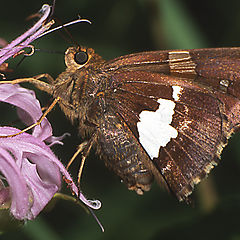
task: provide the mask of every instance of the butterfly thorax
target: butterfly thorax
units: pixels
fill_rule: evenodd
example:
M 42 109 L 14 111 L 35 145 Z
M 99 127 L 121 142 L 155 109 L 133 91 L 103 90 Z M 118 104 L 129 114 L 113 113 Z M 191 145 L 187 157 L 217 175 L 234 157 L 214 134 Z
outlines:
M 99 115 L 102 111 L 102 107 L 99 101 L 99 95 L 105 91 L 106 86 L 105 82 L 105 78 L 101 76 L 100 71 L 101 66 L 105 61 L 91 49 L 84 50 L 88 53 L 88 58 L 87 62 L 83 65 L 77 64 L 74 59 L 74 53 L 78 50 L 75 48 L 70 48 L 66 51 L 65 58 L 65 62 L 67 66 L 66 71 L 60 74 L 55 81 L 53 95 L 55 98 L 60 97 L 59 105 L 67 117 L 73 122 L 77 121 L 80 129 L 80 133 L 84 135 L 88 132 L 92 133 L 98 124 Z
M 116 88 L 111 77 L 105 70 L 104 72 L 106 62 L 91 49 L 82 49 L 70 48 L 66 51 L 65 58 L 65 62 L 67 66 L 67 70 L 59 75 L 55 82 L 53 96 L 60 98 L 59 105 L 67 117 L 73 122 L 77 122 L 79 130 L 79 135 L 84 138 L 90 139 L 94 133 L 97 137 L 96 143 L 92 145 L 96 147 L 99 154 L 103 159 L 107 167 L 111 169 L 125 182 L 129 189 L 134 190 L 140 195 L 144 191 L 149 190 L 153 179 L 152 173 L 147 168 L 142 161 L 148 158 L 147 154 L 143 151 L 137 140 L 132 135 L 130 130 L 116 110 L 115 105 L 112 105 L 112 97 Z M 77 52 L 81 55 L 76 57 Z M 83 63 L 81 66 L 78 61 Z M 87 55 L 85 60 L 85 52 Z

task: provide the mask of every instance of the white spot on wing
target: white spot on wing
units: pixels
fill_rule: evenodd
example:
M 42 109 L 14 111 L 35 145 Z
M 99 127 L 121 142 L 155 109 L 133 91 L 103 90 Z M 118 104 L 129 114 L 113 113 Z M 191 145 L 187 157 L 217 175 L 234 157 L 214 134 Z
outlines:
M 178 101 L 181 95 L 182 89 L 182 87 L 178 86 L 172 86 L 173 90 L 173 99 L 176 101 Z
M 158 157 L 160 147 L 165 147 L 169 141 L 170 142 L 171 138 L 176 138 L 178 134 L 177 130 L 170 125 L 172 121 L 172 117 L 174 113 L 175 104 L 173 101 L 164 99 L 158 99 L 159 107 L 156 111 L 147 111 L 145 110 L 141 112 L 139 116 L 141 120 L 137 123 L 137 127 L 139 132 L 139 140 L 142 145 L 150 157 L 152 159 Z

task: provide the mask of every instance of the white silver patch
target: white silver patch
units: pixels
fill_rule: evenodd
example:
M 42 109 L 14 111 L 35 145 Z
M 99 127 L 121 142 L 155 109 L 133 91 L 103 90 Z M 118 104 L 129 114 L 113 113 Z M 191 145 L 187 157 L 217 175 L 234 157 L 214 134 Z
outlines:
M 224 79 L 222 80 L 220 80 L 220 85 L 226 87 L 226 88 L 229 87 L 229 83 L 230 84 L 228 80 Z
M 150 157 L 152 159 L 157 158 L 159 153 L 160 147 L 164 147 L 170 142 L 171 138 L 176 138 L 178 134 L 177 130 L 171 126 L 172 119 L 174 112 L 175 105 L 174 101 L 163 99 L 158 99 L 159 107 L 156 111 L 148 111 L 144 110 L 139 114 L 140 120 L 137 124 L 139 135 L 139 140 L 142 145 Z
M 181 95 L 183 88 L 179 86 L 172 86 L 173 90 L 173 98 L 175 101 L 179 101 L 179 99 Z
M 168 53 L 169 55 L 169 63 L 170 71 L 171 73 L 184 74 L 191 74 L 196 75 L 196 70 L 195 72 L 196 66 L 196 65 L 191 58 L 189 51 L 172 51 Z

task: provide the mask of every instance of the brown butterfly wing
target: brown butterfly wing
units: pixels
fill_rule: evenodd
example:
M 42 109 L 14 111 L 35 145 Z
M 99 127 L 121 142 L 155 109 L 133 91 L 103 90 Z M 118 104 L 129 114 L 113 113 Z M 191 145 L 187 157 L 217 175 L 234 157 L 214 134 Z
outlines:
M 165 180 L 170 189 L 180 200 L 185 199 L 192 191 L 194 184 L 198 183 L 217 163 L 223 148 L 226 144 L 227 140 L 236 128 L 239 122 L 239 100 L 234 87 L 239 87 L 238 75 L 239 71 L 227 55 L 222 49 L 206 50 L 199 49 L 192 52 L 183 51 L 167 52 L 151 52 L 124 56 L 107 63 L 105 67 L 107 72 L 111 73 L 111 86 L 106 98 L 109 104 L 127 125 L 149 156 L 148 161 L 152 161 Z M 168 106 L 174 106 L 172 112 L 165 109 L 171 116 L 171 121 L 167 126 L 154 120 L 156 113 L 166 102 Z M 172 127 L 176 135 L 169 135 L 165 143 L 161 143 L 165 136 L 161 136 L 161 125 L 170 131 Z M 140 130 L 139 125 L 143 111 L 149 115 L 144 123 L 145 128 Z M 238 60 L 240 49 L 232 49 L 233 54 Z M 235 77 L 228 73 L 230 68 L 235 71 Z M 151 144 L 154 148 L 158 148 L 158 152 L 152 153 Z M 216 54 L 221 63 L 216 67 Z M 204 50 L 207 57 L 201 57 Z M 226 79 L 225 85 L 220 83 Z M 159 136 L 154 130 L 160 131 Z

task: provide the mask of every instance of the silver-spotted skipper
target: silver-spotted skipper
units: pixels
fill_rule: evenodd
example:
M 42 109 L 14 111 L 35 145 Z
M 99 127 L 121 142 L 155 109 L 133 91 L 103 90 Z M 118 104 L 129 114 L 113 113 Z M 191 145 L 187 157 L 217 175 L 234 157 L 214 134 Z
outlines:
M 97 152 L 104 161 L 106 166 L 118 175 L 130 190 L 134 190 L 139 194 L 149 190 L 154 179 L 175 194 L 178 199 L 187 201 L 195 185 L 201 181 L 218 162 L 222 151 L 229 138 L 238 128 L 240 120 L 240 72 L 239 68 L 240 54 L 240 48 L 225 48 L 146 52 L 127 55 L 108 61 L 103 60 L 92 48 L 78 47 L 69 47 L 65 54 L 66 71 L 60 74 L 55 80 L 46 74 L 33 78 L 18 80 L 18 82 L 31 82 L 38 88 L 52 95 L 58 102 L 65 114 L 73 123 L 77 124 L 79 134 L 87 140 L 80 148 L 85 160 L 91 148 L 95 147 Z M 43 77 L 47 78 L 48 83 L 38 80 Z

